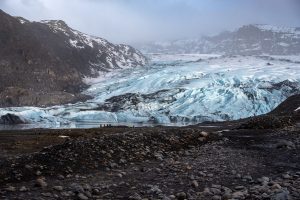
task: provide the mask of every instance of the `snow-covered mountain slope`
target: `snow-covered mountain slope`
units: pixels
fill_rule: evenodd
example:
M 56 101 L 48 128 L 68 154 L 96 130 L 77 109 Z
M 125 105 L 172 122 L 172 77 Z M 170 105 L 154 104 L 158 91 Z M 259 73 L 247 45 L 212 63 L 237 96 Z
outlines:
M 300 28 L 279 27 L 268 25 L 259 25 L 256 24 L 244 26 L 232 32 L 225 32 L 212 37 L 204 37 L 163 42 L 157 42 L 141 45 L 136 45 L 146 53 L 169 53 L 173 54 L 175 53 L 179 54 L 186 53 L 214 53 L 234 55 L 260 55 L 264 54 L 273 55 L 300 55 Z
M 90 77 L 96 77 L 101 73 L 112 71 L 118 69 L 136 67 L 146 65 L 147 59 L 139 51 L 127 45 L 119 45 L 113 44 L 104 39 L 88 35 L 71 28 L 64 22 L 59 20 L 36 22 L 32 22 L 20 17 L 13 17 L 0 10 L 0 67 L 1 71 L 0 76 L 0 107 L 21 106 L 44 106 L 55 105 L 74 102 L 89 98 L 81 95 L 82 90 L 87 87 L 83 80 Z
M 149 55 L 152 59 L 152 63 L 144 68 L 130 69 L 125 69 L 118 73 L 110 72 L 98 79 L 89 80 L 94 84 L 84 92 L 94 98 L 84 103 L 72 104 L 41 109 L 28 107 L 18 108 L 0 109 L 0 115 L 11 113 L 35 123 L 42 123 L 42 126 L 74 127 L 79 123 L 93 123 L 92 127 L 97 126 L 101 123 L 112 123 L 123 124 L 138 123 L 181 124 L 192 124 L 205 121 L 217 121 L 238 119 L 269 112 L 288 97 L 293 94 L 300 93 L 300 67 L 299 58 L 279 56 L 281 58 L 266 56 L 231 56 L 209 55 L 172 55 L 154 54 Z
M 94 36 L 89 35 L 73 29 L 68 26 L 64 21 L 58 20 L 44 20 L 40 22 L 49 26 L 52 31 L 57 34 L 63 34 L 68 37 L 68 42 L 71 47 L 84 52 L 85 49 L 93 49 L 96 53 L 95 57 L 89 61 L 90 65 L 94 72 L 101 71 L 111 71 L 112 69 L 116 69 L 141 66 L 145 65 L 147 61 L 146 57 L 142 55 L 139 51 L 130 46 L 121 44 L 115 45 L 102 38 Z

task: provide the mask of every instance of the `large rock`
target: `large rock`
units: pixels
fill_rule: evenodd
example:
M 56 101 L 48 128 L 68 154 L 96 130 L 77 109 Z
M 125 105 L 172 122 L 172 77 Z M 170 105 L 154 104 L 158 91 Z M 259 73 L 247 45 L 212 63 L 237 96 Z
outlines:
M 9 113 L 0 117 L 0 124 L 11 125 L 18 124 L 22 124 L 26 123 L 25 121 L 20 118 L 20 117 L 13 114 L 9 114 Z
M 249 118 L 246 122 L 242 123 L 239 128 L 242 129 L 271 129 L 282 128 L 295 125 L 297 123 L 299 123 L 300 119 L 300 112 L 299 114 L 298 109 L 300 106 L 300 95 L 298 94 L 294 94 L 296 95 L 293 95 L 288 98 L 274 109 L 274 110 L 269 113 L 265 115 L 258 116 Z
M 300 108 L 300 94 L 296 94 L 296 95 L 291 96 L 288 98 L 283 102 L 275 109 L 271 112 L 271 114 L 278 115 L 288 115 L 297 114 L 300 109 L 298 110 L 296 109 Z

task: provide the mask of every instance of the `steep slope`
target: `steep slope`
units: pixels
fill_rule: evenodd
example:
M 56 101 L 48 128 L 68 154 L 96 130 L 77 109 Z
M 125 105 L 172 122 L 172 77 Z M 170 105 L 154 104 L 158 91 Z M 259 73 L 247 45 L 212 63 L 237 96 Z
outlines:
M 126 67 L 135 67 L 145 65 L 146 59 L 140 52 L 129 46 L 123 45 L 115 45 L 101 38 L 90 36 L 70 28 L 62 21 L 53 21 L 31 22 L 23 18 L 16 18 L 9 15 L 0 10 L 0 67 L 1 71 L 0 78 L 0 107 L 17 106 L 38 106 L 60 104 L 86 99 L 86 97 L 79 92 L 86 87 L 82 79 L 86 77 L 93 77 L 97 76 L 99 71 L 109 71 Z
M 259 55 L 263 54 L 276 55 L 292 55 L 300 53 L 300 28 L 295 28 L 279 27 L 267 25 L 248 25 L 242 27 L 235 31 L 231 32 L 225 32 L 213 37 L 204 37 L 192 39 L 179 40 L 168 42 L 159 42 L 143 45 L 139 48 L 148 53 L 212 53 L 246 55 Z
M 290 97 L 285 101 L 280 104 L 277 108 L 273 110 L 270 114 L 277 115 L 289 115 L 293 114 L 295 115 L 297 114 L 300 118 L 300 94 L 296 95 L 294 95 Z
M 246 122 L 240 125 L 239 129 L 266 129 L 285 128 L 285 127 L 298 125 L 300 121 L 300 95 L 296 94 L 291 96 L 284 101 L 280 104 L 272 111 L 271 112 L 264 115 L 252 117 L 246 120 Z

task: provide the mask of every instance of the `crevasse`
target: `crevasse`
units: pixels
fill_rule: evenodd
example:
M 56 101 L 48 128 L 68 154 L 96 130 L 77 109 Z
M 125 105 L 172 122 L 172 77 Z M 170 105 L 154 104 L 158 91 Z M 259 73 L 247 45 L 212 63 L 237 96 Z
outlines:
M 126 124 L 133 123 L 179 125 L 193 124 L 205 121 L 216 121 L 233 120 L 266 113 L 270 111 L 292 94 L 299 92 L 300 88 L 300 57 L 296 56 L 280 58 L 273 56 L 235 56 L 201 55 L 194 54 L 188 55 L 156 55 L 150 55 L 152 63 L 145 67 L 125 69 L 104 74 L 95 79 L 88 79 L 84 80 L 92 86 L 83 92 L 90 95 L 94 98 L 86 102 L 45 108 L 35 108 L 29 107 L 0 109 L 0 116 L 10 112 L 19 116 L 38 127 L 54 128 L 59 127 L 78 127 L 78 124 L 85 124 L 89 127 L 99 126 L 100 123 Z

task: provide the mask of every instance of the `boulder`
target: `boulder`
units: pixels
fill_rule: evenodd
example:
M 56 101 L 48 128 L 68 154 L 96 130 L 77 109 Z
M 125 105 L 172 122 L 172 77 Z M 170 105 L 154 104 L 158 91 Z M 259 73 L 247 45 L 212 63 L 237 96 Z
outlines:
M 25 120 L 21 119 L 22 118 L 18 116 L 13 114 L 7 113 L 9 114 L 4 115 L 0 117 L 0 124 L 10 125 L 19 124 L 24 124 L 26 123 Z

